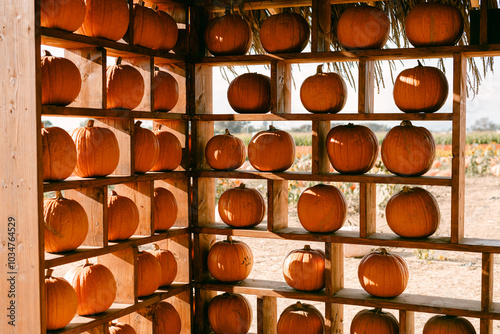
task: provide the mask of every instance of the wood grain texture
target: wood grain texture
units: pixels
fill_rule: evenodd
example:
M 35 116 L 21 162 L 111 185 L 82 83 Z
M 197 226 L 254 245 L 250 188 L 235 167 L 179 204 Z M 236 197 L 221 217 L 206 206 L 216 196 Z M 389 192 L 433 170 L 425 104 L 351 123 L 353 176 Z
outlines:
M 124 196 L 132 200 L 137 206 L 139 213 L 139 225 L 134 235 L 150 236 L 154 234 L 153 221 L 154 212 L 153 211 L 154 182 L 148 181 L 140 182 L 120 184 L 116 185 L 115 189 L 118 195 Z
M 257 298 L 257 334 L 277 334 L 277 324 L 278 320 L 277 307 L 277 297 L 270 297 L 265 296 Z
M 117 320 L 120 322 L 126 323 L 132 326 L 137 333 L 153 333 L 153 312 L 152 307 L 147 307 L 134 312 L 120 318 Z
M 132 247 L 98 257 L 98 263 L 104 265 L 112 272 L 116 282 L 117 290 L 115 301 L 115 303 L 132 304 L 136 303 L 138 299 L 137 294 L 137 258 L 138 250 L 136 247 Z
M 124 110 L 112 109 L 77 107 L 62 107 L 46 105 L 42 107 L 42 112 L 43 116 L 67 116 L 91 118 L 123 118 L 128 117 L 137 119 L 168 120 L 179 120 L 186 119 L 186 116 L 181 114 L 174 114 L 162 112 L 141 111 L 139 110 L 126 111 L 126 115 L 124 115 Z
M 268 180 L 268 196 L 267 211 L 268 231 L 275 231 L 283 228 L 288 227 L 288 181 Z
M 328 296 L 336 293 L 344 288 L 344 263 L 343 244 L 337 243 L 331 243 L 329 242 L 325 244 L 325 292 Z M 326 333 L 331 334 L 338 333 L 342 333 L 343 329 L 343 314 L 344 312 L 343 305 L 326 302 L 325 307 L 325 319 Z
M 377 210 L 376 203 L 376 184 L 372 183 L 359 183 L 360 191 L 359 201 L 360 210 L 360 219 L 359 223 L 360 229 L 360 237 L 367 237 L 376 232 L 376 214 Z
M 271 62 L 271 113 L 276 114 L 291 114 L 291 64 L 280 61 L 275 60 Z
M 493 287 L 494 279 L 494 254 L 487 253 L 483 253 L 482 256 L 481 288 L 481 307 L 483 311 L 489 311 L 492 305 L 493 301 L 494 285 Z M 494 329 L 493 325 L 493 321 L 490 319 L 480 319 L 480 334 L 492 334 Z
M 480 11 L 480 25 L 479 29 L 480 31 L 479 40 L 481 45 L 485 45 L 488 44 L 488 1 L 484 0 L 481 0 Z
M 414 326 L 414 312 L 405 310 L 400 310 L 399 313 L 399 334 L 413 334 L 415 333 Z
M 327 174 L 330 170 L 330 163 L 327 152 L 326 145 L 326 139 L 331 126 L 330 121 L 320 121 L 312 120 L 312 174 Z
M 312 0 L 312 13 L 311 50 L 317 52 L 324 52 L 330 50 L 330 36 L 332 28 L 331 15 L 331 5 L 329 0 Z

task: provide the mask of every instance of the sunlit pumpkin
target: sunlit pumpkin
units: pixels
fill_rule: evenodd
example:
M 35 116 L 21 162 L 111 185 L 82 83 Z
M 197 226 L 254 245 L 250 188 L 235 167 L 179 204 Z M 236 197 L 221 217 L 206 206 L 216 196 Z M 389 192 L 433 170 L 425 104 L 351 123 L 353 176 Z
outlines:
M 81 26 L 76 32 L 76 33 L 94 37 L 103 38 L 115 41 L 119 40 L 126 34 L 129 24 L 129 12 L 127 0 L 85 0 L 86 8 L 85 19 Z
M 79 94 L 81 89 L 81 75 L 79 70 L 73 62 L 65 58 L 52 56 L 48 51 L 44 50 L 44 54 L 41 59 L 41 77 L 42 81 L 41 85 L 42 91 L 42 104 L 47 105 L 52 105 L 65 106 L 73 102 Z
M 252 312 L 251 305 L 245 297 L 239 294 L 226 293 L 213 297 L 208 306 L 208 320 L 213 331 L 218 334 L 244 334 L 249 331 L 252 321 Z
M 286 257 L 283 263 L 283 273 L 286 283 L 293 288 L 302 291 L 313 291 L 323 289 L 325 285 L 325 279 L 324 275 L 325 267 L 325 257 L 323 251 L 311 249 L 309 245 L 305 245 L 303 249 L 297 249 L 290 252 Z
M 109 334 L 137 334 L 133 327 L 127 324 L 121 323 L 115 322 L 117 323 L 111 323 L 109 326 Z
M 108 220 L 108 241 L 125 240 L 132 236 L 136 230 L 139 224 L 139 212 L 135 203 L 127 197 L 118 195 L 116 191 L 112 191 L 112 194 L 108 198 L 107 208 Z
M 169 111 L 174 108 L 178 101 L 179 97 L 179 87 L 177 82 L 173 76 L 167 72 L 163 71 L 158 68 L 155 68 L 153 85 L 154 103 L 154 111 Z
M 78 297 L 73 287 L 63 278 L 52 276 L 53 270 L 48 268 L 45 278 L 46 300 L 46 330 L 54 330 L 62 328 L 69 324 L 76 314 L 78 303 Z
M 121 57 L 118 57 L 115 65 L 108 66 L 106 72 L 107 105 L 108 108 L 113 109 L 134 109 L 140 104 L 143 98 L 145 87 L 143 78 L 140 72 L 131 65 L 121 65 Z
M 227 128 L 224 134 L 213 136 L 208 142 L 205 149 L 205 158 L 209 166 L 216 170 L 233 170 L 242 166 L 245 161 L 246 155 L 246 151 L 244 143 L 240 138 L 233 136 Z
M 163 129 L 160 125 L 154 132 L 154 133 L 158 140 L 159 146 L 159 154 L 158 159 L 154 166 L 151 169 L 151 171 L 169 171 L 174 170 L 181 164 L 182 158 L 182 147 L 180 142 L 178 138 L 172 133 L 168 131 Z
M 85 2 L 82 0 L 40 0 L 40 23 L 42 27 L 54 28 L 73 32 L 79 28 L 84 21 L 86 10 Z
M 472 324 L 466 319 L 462 317 L 446 315 L 435 315 L 428 320 L 425 324 L 423 330 L 423 334 L 477 334 Z
M 209 21 L 204 34 L 206 45 L 211 54 L 216 56 L 221 55 L 243 55 L 247 53 L 252 43 L 253 35 L 249 25 L 242 16 L 226 11 L 225 15 L 220 17 L 216 17 Z
M 218 204 L 218 212 L 223 222 L 233 227 L 251 227 L 259 224 L 263 220 L 265 212 L 265 203 L 263 197 L 257 189 L 247 188 L 243 182 L 239 187 L 227 189 L 220 197 Z
M 256 169 L 260 171 L 271 171 L 275 172 L 284 171 L 291 167 L 295 159 L 295 143 L 291 135 L 284 131 L 276 129 L 275 127 L 271 125 L 268 130 L 260 131 L 252 137 L 248 146 L 248 158 L 251 165 Z
M 174 280 L 177 274 L 177 262 L 174 254 L 170 251 L 166 249 L 162 249 L 156 244 L 154 244 L 154 249 L 149 251 L 159 262 L 161 266 L 162 272 L 160 283 L 160 286 L 167 286 L 171 284 Z
M 64 130 L 58 127 L 51 127 L 47 128 L 42 125 L 41 134 L 42 143 L 43 179 L 45 181 L 55 181 L 64 180 L 72 174 L 77 162 L 77 157 L 76 146 L 70 135 Z
M 377 333 L 390 334 L 399 334 L 399 323 L 394 314 L 383 312 L 380 308 L 370 309 L 365 309 L 357 313 L 354 317 L 351 323 L 350 332 L 352 334 L 373 334 Z
M 137 263 L 138 267 L 137 271 L 138 293 L 139 297 L 147 296 L 155 292 L 159 287 L 161 283 L 162 277 L 162 268 L 160 263 L 157 258 L 148 252 L 140 252 L 138 255 L 138 259 Z
M 347 88 L 345 82 L 339 74 L 335 73 L 323 73 L 322 70 L 323 65 L 318 65 L 316 74 L 305 79 L 300 88 L 300 98 L 303 105 L 309 112 L 316 113 L 336 113 L 342 110 L 347 100 Z
M 307 334 L 323 334 L 325 329 L 325 325 L 323 316 L 317 308 L 310 304 L 298 302 L 287 307 L 281 314 L 277 326 L 277 334 L 294 334 L 298 333 Z
M 157 231 L 167 230 L 173 226 L 177 218 L 178 210 L 177 202 L 172 192 L 165 188 L 158 187 L 154 189 L 154 230 Z
M 159 19 L 159 24 L 160 34 L 156 44 L 154 48 L 163 51 L 169 51 L 173 49 L 176 45 L 179 35 L 179 31 L 177 26 L 177 22 L 167 13 L 161 10 L 157 10 L 157 14 Z
M 304 49 L 308 42 L 310 33 L 309 25 L 305 19 L 300 14 L 292 12 L 281 12 L 281 13 L 269 16 L 262 24 L 259 33 L 260 41 L 264 49 L 269 53 L 285 53 L 300 52 Z
M 232 109 L 239 113 L 245 114 L 250 113 L 267 113 L 271 107 L 271 83 L 269 77 L 256 73 L 245 73 L 234 79 L 229 86 L 227 93 L 228 101 Z
M 134 169 L 135 173 L 144 173 L 148 171 L 153 168 L 157 161 L 159 156 L 159 142 L 157 138 L 154 133 L 150 130 L 146 128 L 141 127 L 142 121 L 136 121 L 134 128 L 133 144 L 134 154 Z
M 181 319 L 177 310 L 169 302 L 161 301 L 154 306 L 154 312 L 153 317 L 155 332 L 155 334 L 181 334 L 182 324 Z
M 226 240 L 215 243 L 211 248 L 208 254 L 207 264 L 210 274 L 216 279 L 223 282 L 232 282 L 241 281 L 248 277 L 253 266 L 253 255 L 249 246 L 243 242 L 234 240 L 228 235 Z

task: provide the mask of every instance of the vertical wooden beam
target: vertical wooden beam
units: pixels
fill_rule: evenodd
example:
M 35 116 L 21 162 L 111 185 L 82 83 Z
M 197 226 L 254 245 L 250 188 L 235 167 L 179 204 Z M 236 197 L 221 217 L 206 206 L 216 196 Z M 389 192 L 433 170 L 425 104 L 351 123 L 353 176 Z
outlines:
M 137 235 L 150 236 L 154 234 L 153 221 L 154 212 L 153 203 L 154 191 L 153 182 L 149 181 L 140 182 L 116 185 L 115 190 L 119 195 L 127 197 L 135 203 L 139 212 L 139 225 L 134 234 Z
M 132 58 L 124 58 L 122 61 L 123 64 L 128 64 L 132 66 L 139 71 L 143 79 L 144 83 L 144 91 L 141 103 L 134 110 L 149 111 L 153 111 L 154 101 L 154 94 L 152 94 L 152 90 L 154 77 L 154 57 L 134 57 Z M 140 94 L 140 91 L 134 90 L 129 92 L 130 95 L 136 95 Z M 125 115 L 128 111 L 124 111 Z
M 467 62 L 467 58 L 459 53 L 455 53 L 453 59 L 454 68 L 453 77 L 453 109 L 452 132 L 452 178 L 451 201 L 451 243 L 460 243 L 464 237 L 465 175 L 465 147 L 466 125 L 466 84 L 467 72 L 466 68 Z
M 488 44 L 488 6 L 488 0 L 481 0 L 480 13 L 480 29 L 479 40 L 479 44 L 484 45 Z
M 344 288 L 344 263 L 343 244 L 337 243 L 325 243 L 325 291 L 326 295 L 332 295 Z M 326 333 L 331 334 L 335 333 L 339 334 L 343 332 L 343 313 L 344 309 L 342 304 L 326 303 L 325 306 L 325 319 Z
M 327 152 L 326 147 L 326 139 L 331 126 L 330 121 L 318 121 L 314 120 L 312 123 L 312 174 L 325 174 L 329 173 L 330 169 L 330 163 Z
M 288 180 L 268 180 L 268 231 L 277 231 L 284 228 L 288 227 Z
M 374 62 L 367 60 L 364 58 L 360 58 L 358 68 L 358 89 L 359 87 L 358 96 L 358 113 L 374 113 Z
M 414 312 L 412 311 L 400 310 L 399 313 L 399 324 L 400 322 L 399 330 L 399 334 L 413 334 L 415 333 L 414 328 Z
M 481 286 L 481 310 L 484 312 L 489 312 L 493 302 L 493 298 L 494 266 L 494 254 L 490 253 L 482 253 L 482 263 Z M 480 334 L 493 334 L 493 320 L 481 318 L 480 321 Z
M 311 50 L 314 52 L 325 52 L 330 50 L 330 41 L 331 43 L 330 35 L 332 27 L 331 20 L 331 8 L 330 1 L 326 0 L 312 0 L 312 30 L 311 39 L 312 45 Z
M 278 114 L 285 113 L 291 113 L 291 64 L 281 61 L 276 60 L 271 62 L 271 105 L 272 103 L 271 112 Z
M 277 308 L 277 297 L 259 296 L 257 298 L 257 334 L 277 334 L 277 323 L 278 319 Z
M 138 301 L 137 290 L 137 261 L 138 251 L 137 247 L 132 247 L 112 253 L 101 256 L 98 257 L 97 262 L 107 267 L 113 274 L 116 280 L 117 290 L 115 303 L 133 304 Z

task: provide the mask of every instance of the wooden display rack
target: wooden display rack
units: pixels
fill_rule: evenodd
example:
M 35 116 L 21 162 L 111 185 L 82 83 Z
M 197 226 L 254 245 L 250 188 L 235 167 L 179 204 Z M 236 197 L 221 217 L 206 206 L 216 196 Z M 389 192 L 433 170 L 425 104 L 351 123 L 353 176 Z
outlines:
M 44 269 L 95 257 L 110 268 L 118 279 L 117 301 L 110 310 L 94 317 L 77 317 L 64 329 L 52 333 L 107 333 L 106 324 L 114 318 L 133 324 L 138 333 L 155 333 L 151 310 L 158 301 L 166 299 L 175 306 L 181 315 L 184 333 L 208 333 L 209 327 L 205 307 L 217 291 L 229 291 L 257 296 L 258 333 L 276 333 L 277 298 L 290 298 L 324 302 L 327 333 L 341 333 L 343 329 L 343 304 L 398 309 L 400 316 L 400 333 L 414 333 L 413 312 L 438 313 L 480 318 L 480 333 L 493 333 L 493 319 L 500 320 L 500 303 L 493 303 L 493 256 L 500 251 L 500 241 L 464 238 L 464 184 L 466 65 L 467 57 L 500 56 L 500 45 L 486 45 L 486 20 L 481 21 L 481 45 L 444 47 L 330 52 L 328 36 L 317 27 L 331 28 L 330 18 L 316 14 L 328 11 L 331 4 L 358 2 L 349 0 L 281 0 L 252 2 L 251 9 L 312 5 L 312 53 L 207 57 L 202 36 L 212 11 L 224 9 L 214 4 L 201 7 L 178 0 L 169 1 L 184 13 L 175 19 L 188 31 L 189 53 L 185 56 L 39 27 L 39 0 L 21 0 L 0 5 L 0 36 L 2 91 L 0 117 L 4 138 L 0 151 L 0 185 L 2 256 L 3 264 L 8 258 L 8 223 L 15 223 L 15 259 L 13 267 L 2 266 L 1 293 L 9 290 L 5 277 L 15 276 L 15 299 L 1 298 L 0 306 L 5 311 L 14 299 L 16 310 L 16 327 L 9 326 L 6 319 L 0 325 L 3 333 L 45 333 L 45 304 Z M 391 175 L 343 175 L 330 172 L 324 143 L 332 121 L 401 120 L 452 122 L 452 177 L 402 177 Z M 475 301 L 406 294 L 391 299 L 373 298 L 362 290 L 343 288 L 343 243 L 482 253 L 481 300 Z M 324 242 L 326 253 L 326 288 L 319 292 L 301 292 L 290 288 L 285 283 L 261 280 L 246 280 L 237 284 L 222 284 L 209 277 L 205 257 L 216 235 Z M 204 156 L 205 145 L 214 133 L 214 121 L 310 120 L 313 131 L 312 173 L 283 172 L 275 173 L 243 171 L 221 172 L 209 170 Z M 41 115 L 93 118 L 116 134 L 120 145 L 120 165 L 113 176 L 94 179 L 71 178 L 62 182 L 42 183 Z M 396 114 L 374 113 L 374 60 L 435 58 L 453 58 L 453 111 L 433 114 Z M 451 235 L 447 237 L 432 237 L 421 240 L 406 240 L 391 234 L 376 233 L 376 183 L 446 186 L 452 188 Z M 288 227 L 288 180 L 360 183 L 360 231 L 314 234 L 299 228 Z M 357 62 L 359 66 L 358 89 L 358 114 L 291 114 L 291 64 L 333 61 Z M 272 113 L 263 115 L 212 115 L 212 67 L 216 66 L 269 64 L 272 87 Z M 234 229 L 215 223 L 215 178 L 259 179 L 268 181 L 267 225 L 248 229 Z M 78 200 L 84 207 L 91 223 L 87 240 L 78 250 L 61 255 L 44 254 L 43 193 L 64 189 L 66 197 Z M 132 138 L 134 119 L 146 119 L 166 125 L 178 136 L 184 147 L 182 167 L 174 172 L 137 174 L 133 171 Z M 40 61 L 41 44 L 65 48 L 65 56 L 75 62 L 83 76 L 82 90 L 76 102 L 67 107 L 41 106 Z M 106 56 L 120 56 L 141 70 L 146 86 L 146 93 L 140 106 L 133 111 L 107 110 L 105 82 Z M 177 254 L 179 273 L 173 285 L 146 298 L 137 298 L 137 247 L 155 242 Z M 141 220 L 137 235 L 126 241 L 115 243 L 107 241 L 106 206 L 108 187 L 112 185 L 134 200 L 139 207 Z M 153 97 L 151 93 L 153 65 L 158 65 L 175 75 L 181 89 L 181 100 L 171 113 L 152 113 Z M 175 227 L 165 233 L 155 233 L 152 215 L 153 189 L 159 185 L 173 191 L 179 205 L 179 214 Z M 187 150 L 189 128 L 193 149 Z M 487 5 L 482 5 L 481 16 L 486 17 Z

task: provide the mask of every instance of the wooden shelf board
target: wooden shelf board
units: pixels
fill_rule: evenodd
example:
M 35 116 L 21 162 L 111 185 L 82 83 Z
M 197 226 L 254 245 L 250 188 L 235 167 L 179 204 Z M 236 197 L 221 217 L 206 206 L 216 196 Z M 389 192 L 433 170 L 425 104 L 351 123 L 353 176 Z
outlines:
M 335 173 L 323 174 L 314 174 L 307 172 L 278 172 L 276 173 L 268 172 L 235 170 L 237 171 L 221 171 L 203 170 L 191 172 L 191 176 L 197 177 L 218 178 L 251 179 L 278 180 L 291 180 L 308 181 L 331 182 L 373 183 L 384 184 L 430 185 L 433 186 L 451 186 L 451 177 L 445 177 L 425 176 L 413 177 L 404 177 L 386 174 L 373 174 L 351 175 Z
M 311 6 L 312 0 L 296 0 L 292 1 L 288 0 L 251 0 L 244 3 L 244 9 L 249 10 L 266 9 L 273 8 L 294 7 Z M 210 5 L 204 6 L 206 8 L 213 11 L 223 11 L 232 4 L 231 2 L 226 0 L 225 2 L 221 1 L 214 2 Z M 330 0 L 331 5 L 339 4 L 358 3 L 360 0 Z M 236 6 L 233 10 L 237 10 Z M 380 0 L 374 0 L 377 1 L 382 1 Z
M 148 119 L 156 119 L 179 120 L 188 119 L 186 114 L 177 113 L 159 112 L 127 110 L 109 109 L 82 108 L 78 107 L 67 107 L 44 105 L 42 108 L 42 116 L 61 116 L 68 117 L 66 116 L 93 118 L 125 118 Z
M 172 171 L 170 172 L 149 172 L 145 174 L 135 174 L 131 176 L 116 176 L 112 175 L 100 178 L 89 178 L 71 177 L 63 181 L 55 182 L 44 182 L 43 192 L 62 190 L 106 186 L 117 184 L 149 181 L 170 179 L 185 178 L 187 177 L 187 172 L 183 171 Z
M 141 309 L 147 307 L 164 299 L 169 298 L 184 292 L 191 288 L 189 284 L 180 284 L 176 283 L 171 285 L 168 289 L 163 290 L 159 290 L 150 296 L 141 300 L 135 304 L 119 304 L 115 302 L 108 311 L 92 316 L 75 316 L 71 323 L 62 329 L 53 331 L 47 331 L 48 334 L 59 334 L 63 333 L 70 334 L 76 334 L 84 332 L 97 326 L 111 321 Z
M 109 242 L 108 247 L 100 247 L 82 246 L 77 249 L 76 250 L 60 254 L 45 253 L 45 268 L 49 268 L 59 266 L 93 257 L 99 256 L 129 248 L 134 247 L 167 239 L 191 233 L 190 232 L 189 228 L 179 228 L 173 227 L 167 231 L 155 234 L 151 236 L 143 236 L 135 235 L 126 240 L 118 242 Z

